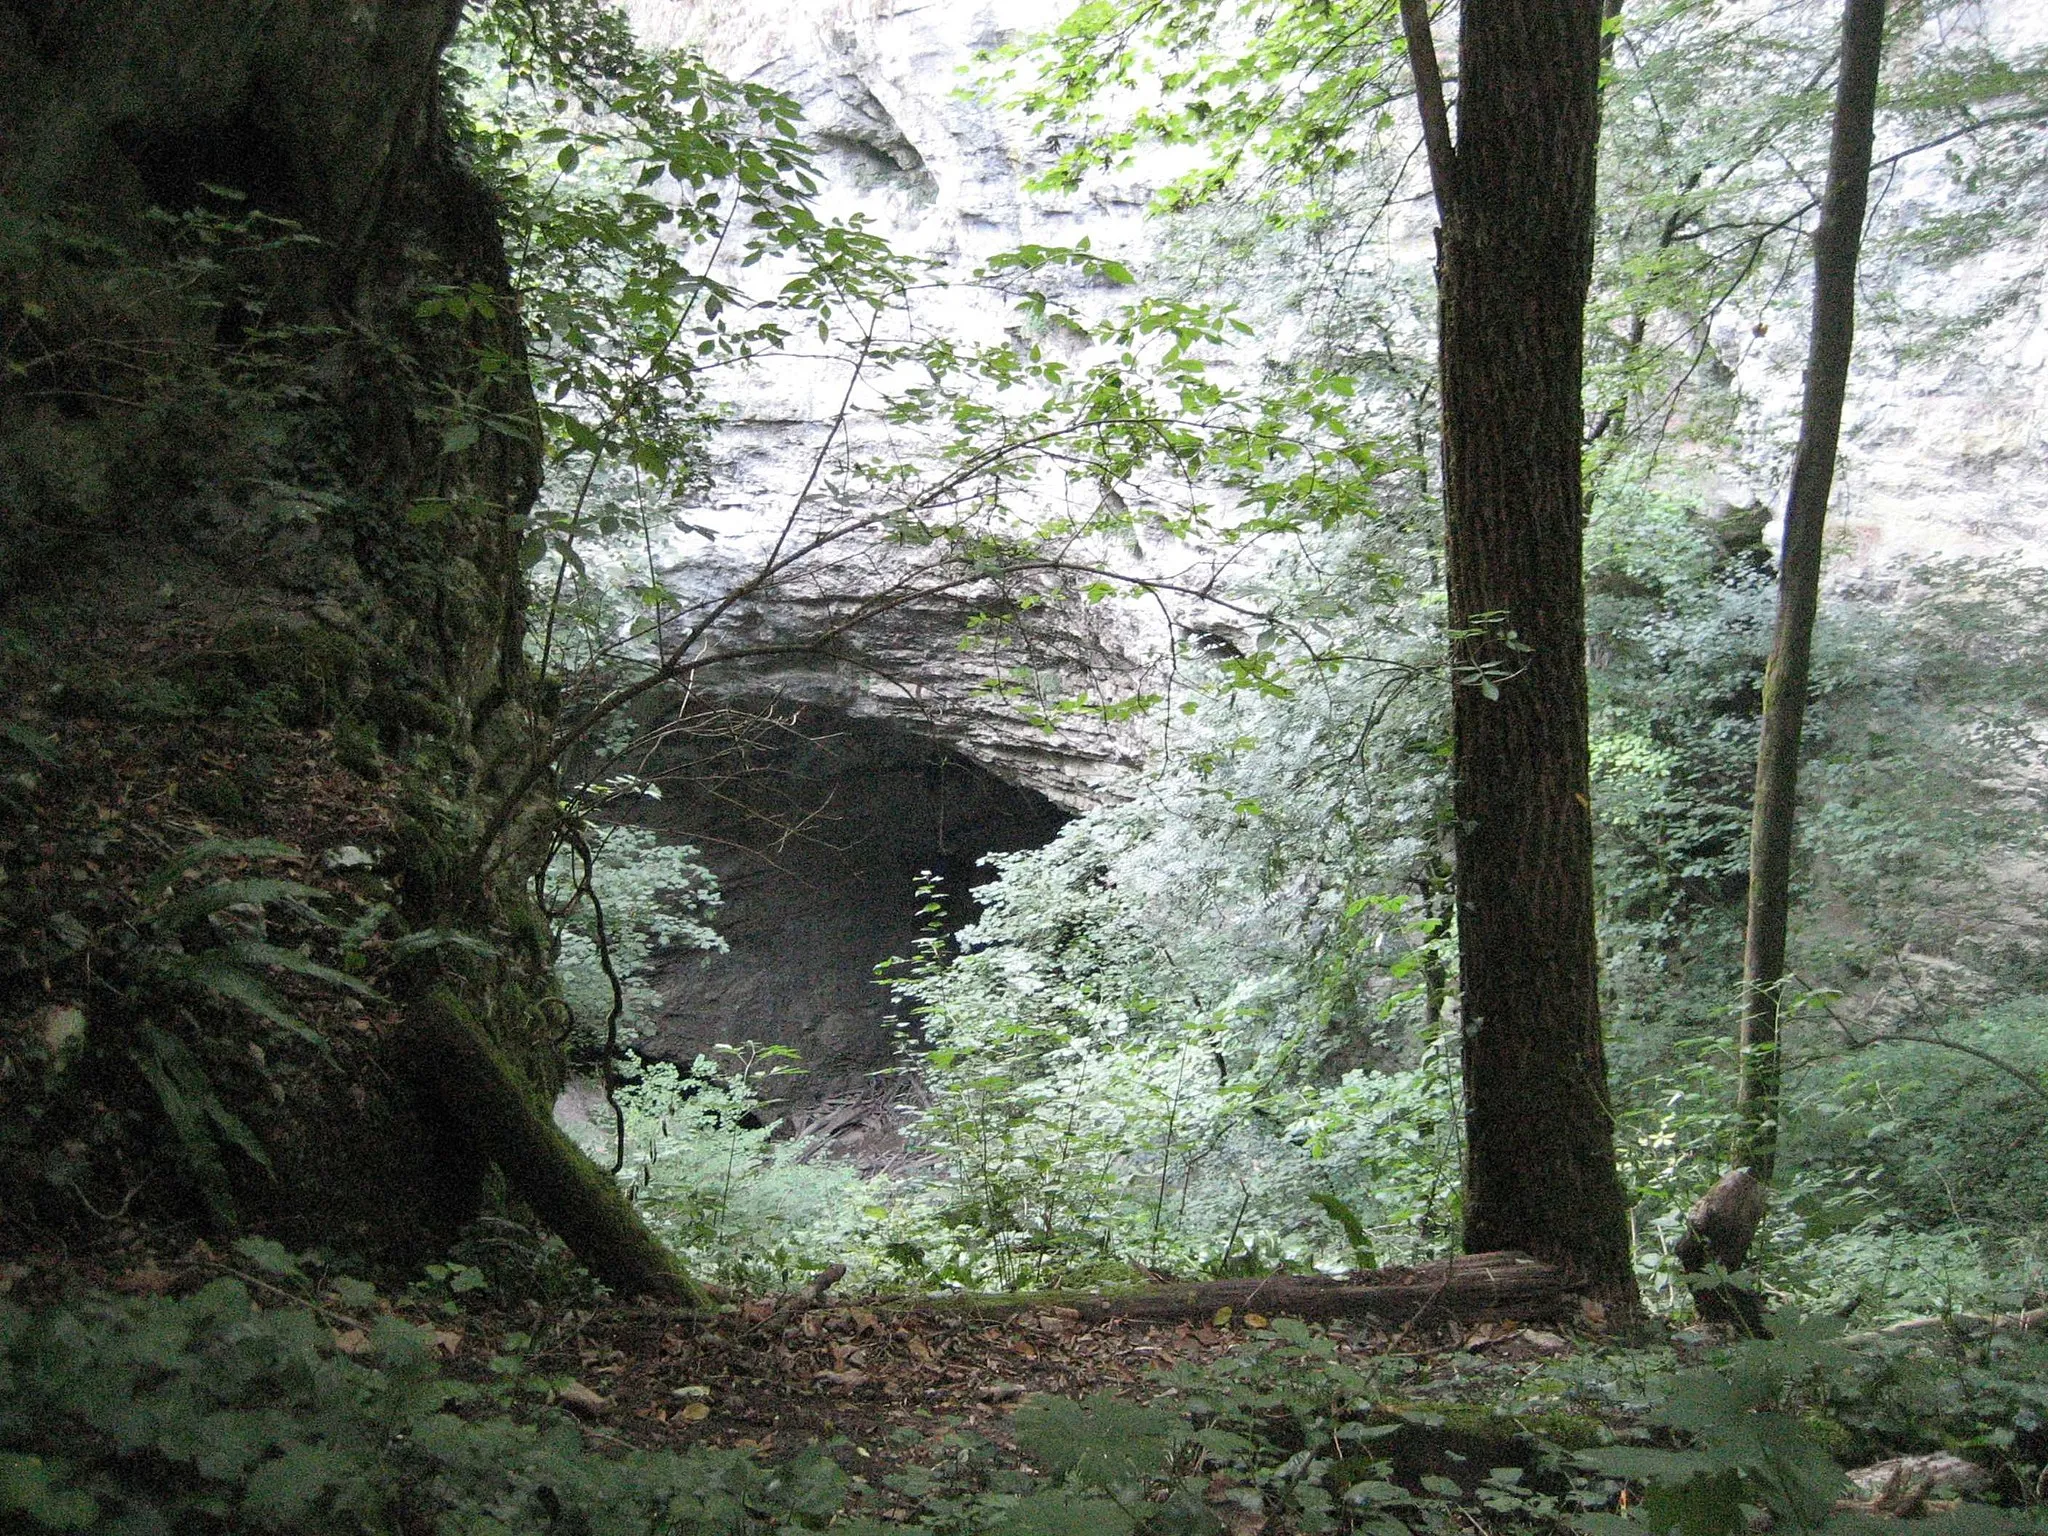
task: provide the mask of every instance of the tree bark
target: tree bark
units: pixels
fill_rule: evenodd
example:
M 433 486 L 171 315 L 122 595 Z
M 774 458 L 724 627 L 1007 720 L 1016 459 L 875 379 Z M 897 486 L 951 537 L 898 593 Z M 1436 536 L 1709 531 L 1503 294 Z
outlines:
M 1824 524 L 1834 473 L 1853 342 L 1856 276 L 1866 209 L 1886 0 L 1846 0 L 1829 168 L 1815 244 L 1815 287 L 1799 441 L 1788 499 L 1774 633 L 1763 686 L 1764 711 L 1753 812 L 1737 1094 L 1741 1125 L 1739 1157 L 1767 1184 L 1773 1176 L 1778 1132 L 1780 1069 L 1778 1057 L 1786 957 L 1798 771 L 1822 558 Z
M 1723 1176 L 1689 1211 L 1675 1251 L 1685 1274 L 1701 1274 L 1711 1265 L 1729 1274 L 1742 1269 L 1765 1210 L 1764 1187 L 1749 1168 L 1739 1168 Z M 1693 1293 L 1701 1319 L 1749 1337 L 1770 1337 L 1764 1323 L 1761 1299 L 1757 1293 L 1733 1282 L 1695 1283 Z
M 1601 0 L 1468 0 L 1462 11 L 1455 156 L 1450 159 L 1439 274 L 1448 586 L 1452 635 L 1457 907 L 1468 1157 L 1463 1232 L 1467 1251 L 1518 1249 L 1560 1266 L 1605 1299 L 1633 1306 L 1635 1290 L 1624 1199 L 1616 1168 L 1597 995 L 1581 553 L 1584 312 L 1591 273 L 1603 10 Z

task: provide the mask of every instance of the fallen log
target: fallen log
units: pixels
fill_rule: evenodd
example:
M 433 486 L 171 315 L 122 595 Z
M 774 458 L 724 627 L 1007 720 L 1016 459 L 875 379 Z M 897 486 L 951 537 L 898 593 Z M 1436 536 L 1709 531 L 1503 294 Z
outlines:
M 1503 1318 L 1532 1321 L 1557 1319 L 1575 1312 L 1579 1303 L 1561 1270 L 1520 1253 L 1504 1252 L 1462 1256 L 1418 1267 L 1359 1271 L 1343 1277 L 1279 1274 L 1257 1278 L 1164 1284 L 1122 1292 L 1062 1291 L 930 1298 L 904 1305 L 922 1310 L 964 1311 L 993 1316 L 1067 1308 L 1084 1321 L 1122 1320 L 1208 1323 L 1227 1307 L 1237 1319 L 1252 1315 L 1322 1321 L 1345 1319 L 1370 1320 L 1405 1330 L 1419 1323 L 1452 1319 L 1464 1323 Z
M 609 1173 L 595 1164 L 554 1123 L 545 1106 L 532 1098 L 514 1071 L 454 999 L 439 992 L 409 1010 L 403 1043 L 421 1093 L 437 1101 L 462 1133 L 500 1168 L 508 1186 L 596 1277 L 622 1294 L 656 1296 L 693 1308 L 706 1307 L 709 1297 L 646 1225 Z
M 1841 1342 L 1853 1346 L 1900 1340 L 1922 1340 L 1951 1345 L 1981 1340 L 1993 1334 L 2042 1332 L 2048 1330 L 2048 1308 L 2036 1308 L 2014 1313 L 1998 1314 L 1961 1313 L 1908 1319 L 1874 1329 L 1844 1335 Z

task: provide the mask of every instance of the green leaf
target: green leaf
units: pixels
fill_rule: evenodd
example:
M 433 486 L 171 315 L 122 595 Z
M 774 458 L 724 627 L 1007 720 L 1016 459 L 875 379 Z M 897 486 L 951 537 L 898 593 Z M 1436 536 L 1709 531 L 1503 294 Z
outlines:
M 49 763 L 59 760 L 54 740 L 45 735 L 17 722 L 0 722 L 0 738 L 18 747 L 40 762 Z
M 224 950 L 214 949 L 192 957 L 172 956 L 155 961 L 157 969 L 175 978 L 196 985 L 224 999 L 242 1004 L 260 1017 L 309 1044 L 326 1049 L 326 1040 L 294 1014 L 256 974 L 232 959 Z
M 1739 1472 L 1731 1467 L 1671 1484 L 1654 1484 L 1646 1491 L 1641 1507 L 1643 1522 L 1656 1531 L 1678 1532 L 1680 1536 L 1743 1536 L 1749 1527 L 1744 1505 L 1745 1484 Z
M 391 953 L 401 956 L 423 953 L 440 947 L 451 947 L 461 952 L 483 957 L 495 956 L 498 952 L 492 945 L 472 935 L 451 929 L 432 928 L 413 931 L 402 936 L 391 944 Z
M 166 889 L 183 873 L 199 864 L 218 858 L 256 858 L 279 857 L 297 860 L 303 857 L 296 848 L 273 840 L 260 838 L 239 840 L 207 839 L 188 846 L 155 871 L 138 890 L 138 899 L 146 903 Z
M 295 950 L 254 940 L 238 940 L 223 946 L 225 953 L 237 961 L 250 966 L 271 966 L 314 979 L 373 1001 L 384 1002 L 380 994 L 359 979 L 315 961 Z
M 281 1527 L 295 1527 L 334 1487 L 352 1480 L 356 1474 L 355 1462 L 344 1453 L 316 1445 L 299 1443 L 286 1445 L 282 1454 L 258 1464 L 249 1474 L 243 1494 L 242 1509 L 244 1516 Z
M 233 1246 L 235 1251 L 269 1274 L 305 1282 L 307 1277 L 295 1256 L 273 1239 L 252 1236 L 238 1240 Z
M 0 1512 L 9 1511 L 25 1515 L 43 1529 L 55 1531 L 86 1530 L 98 1522 L 98 1504 L 88 1493 L 63 1487 L 58 1480 L 64 1463 L 49 1463 L 39 1456 L 0 1451 Z
M 1175 1444 L 1188 1432 L 1179 1417 L 1121 1400 L 1111 1393 L 1100 1393 L 1078 1402 L 1064 1398 L 1038 1396 L 1018 1409 L 1011 1426 L 1019 1448 L 1055 1476 L 1070 1477 L 1085 1486 L 1110 1489 L 1148 1480 L 1163 1472 Z
M 234 1220 L 226 1170 L 219 1153 L 216 1132 L 225 1136 L 268 1170 L 270 1159 L 248 1128 L 220 1103 L 199 1063 L 182 1041 L 150 1025 L 140 1029 L 141 1046 L 129 1056 L 155 1093 L 193 1176 L 217 1218 L 225 1223 Z
M 284 879 L 257 877 L 216 882 L 168 902 L 150 913 L 147 920 L 154 925 L 173 932 L 203 918 L 235 906 L 264 906 L 272 902 L 288 902 L 302 915 L 319 916 L 307 903 L 321 899 L 327 894 L 306 884 Z

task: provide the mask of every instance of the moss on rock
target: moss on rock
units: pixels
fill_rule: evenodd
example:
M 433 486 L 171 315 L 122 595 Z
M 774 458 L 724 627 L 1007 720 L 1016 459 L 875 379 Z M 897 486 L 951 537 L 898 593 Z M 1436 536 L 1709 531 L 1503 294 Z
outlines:
M 36 21 L 0 7 L 0 275 L 12 304 L 0 381 L 0 627 L 31 638 L 0 656 L 0 725 L 52 739 L 50 758 L 0 800 L 0 888 L 0 1023 L 56 1001 L 93 1000 L 88 1046 L 74 1072 L 13 1071 L 13 1030 L 0 1033 L 0 1202 L 12 1234 L 119 1209 L 171 1224 L 233 1221 L 404 1265 L 477 1212 L 488 1160 L 442 1105 L 417 1092 L 394 1038 L 407 1008 L 437 989 L 452 995 L 528 1092 L 550 1093 L 563 1064 L 534 999 L 545 984 L 545 941 L 527 880 L 541 849 L 514 843 L 484 876 L 473 842 L 506 787 L 486 765 L 526 759 L 534 715 L 492 702 L 527 698 L 519 537 L 541 473 L 534 404 L 519 368 L 479 374 L 477 358 L 521 355 L 513 310 L 424 322 L 420 300 L 441 286 L 510 284 L 491 200 L 459 160 L 439 116 L 437 64 L 461 0 L 373 0 L 339 7 L 246 0 L 80 1 Z M 182 950 L 151 929 L 151 904 L 207 878 L 325 881 L 303 921 L 250 893 L 198 921 Z M 249 961 L 247 978 L 174 965 L 235 938 L 296 944 L 367 995 L 282 965 Z M 253 838 L 298 848 L 297 862 L 152 878 L 183 850 Z M 340 842 L 381 847 L 390 903 L 323 874 L 317 855 Z M 501 428 L 451 453 L 436 414 L 448 398 L 464 398 Z M 152 1029 L 189 1076 L 167 1093 L 137 1066 Z M 226 1183 L 200 1189 L 190 1134 L 212 1139 Z M 407 516 L 424 499 L 450 510 L 429 523 Z

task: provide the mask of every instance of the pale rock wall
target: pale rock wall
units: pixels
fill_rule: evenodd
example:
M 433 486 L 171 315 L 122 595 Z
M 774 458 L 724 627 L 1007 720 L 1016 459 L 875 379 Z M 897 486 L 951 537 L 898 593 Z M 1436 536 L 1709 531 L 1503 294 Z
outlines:
M 1962 315 L 1999 291 L 2018 285 L 2015 304 L 1964 344 L 1918 358 L 1902 354 L 1878 319 L 1882 289 L 1899 276 L 1868 257 L 1862 270 L 1858 341 L 1845 413 L 1842 457 L 1830 513 L 1828 582 L 1879 597 L 1894 591 L 1916 562 L 1938 557 L 2016 555 L 2032 563 L 2048 560 L 2048 298 L 2040 279 L 2048 230 L 2036 227 L 2030 246 L 2023 228 L 2002 248 L 1944 273 L 1906 277 L 1899 295 L 1907 309 Z M 1805 274 L 1786 292 L 1730 310 L 1715 331 L 1716 350 L 1753 406 L 1745 416 L 1743 442 L 1723 467 L 1723 492 L 1735 500 L 1760 499 L 1775 512 L 1764 537 L 1777 548 L 1797 430 L 1810 280 Z M 1915 156 L 1873 178 L 1870 230 L 1888 233 L 1959 208 L 1936 151 Z M 1944 25 L 1976 32 L 2003 52 L 2048 48 L 2048 9 L 2030 0 L 1989 0 Z M 1911 146 L 1891 127 L 1874 149 L 1880 161 Z
M 1109 182 L 1072 197 L 1026 192 L 1024 180 L 1051 159 L 1015 115 L 968 93 L 975 54 L 1057 21 L 1061 0 L 912 5 L 880 0 L 768 0 L 740 7 L 687 0 L 629 0 L 626 8 L 646 41 L 696 46 L 725 73 L 785 91 L 800 101 L 820 152 L 824 214 L 865 216 L 899 251 L 932 261 L 944 283 L 915 291 L 887 335 L 944 334 L 984 343 L 1024 337 L 1015 297 L 972 282 L 973 271 L 990 256 L 1028 242 L 1067 246 L 1085 239 L 1098 254 L 1137 260 L 1148 247 L 1147 185 Z M 962 649 L 958 640 L 979 593 L 910 603 L 836 641 L 830 656 L 782 657 L 702 676 L 711 690 L 843 710 L 896 722 L 1074 810 L 1094 804 L 1146 756 L 1141 728 L 1075 717 L 1050 734 L 984 690 L 988 682 L 1025 664 L 1046 673 L 1050 693 L 1093 687 L 1113 696 L 1147 689 L 1170 663 L 1175 635 L 1153 612 L 1109 603 L 1066 615 L 1025 652 L 1014 646 Z M 733 414 L 714 446 L 708 489 L 684 511 L 693 526 L 656 551 L 665 581 L 693 601 L 706 602 L 744 581 L 812 479 L 816 455 L 848 394 L 849 368 L 840 358 L 794 357 L 753 366 L 723 394 Z M 798 639 L 903 578 L 901 549 L 858 539 L 732 615 L 725 627 L 730 643 L 770 646 Z M 881 420 L 882 391 L 911 380 L 867 374 L 857 381 L 832 456 L 903 461 L 927 456 L 936 439 Z M 1121 295 L 1053 270 L 1033 282 L 1098 315 Z M 1082 344 L 1055 334 L 1032 338 L 1080 357 Z M 1049 496 L 1094 495 L 1093 488 L 1051 485 Z M 1152 559 L 1162 552 L 1116 550 L 1117 562 Z
M 777 698 L 822 717 L 893 724 L 903 732 L 834 757 L 821 744 L 808 769 L 851 819 L 803 857 L 772 868 L 743 830 L 674 805 L 665 830 L 713 849 L 728 890 L 732 956 L 680 963 L 661 978 L 667 1009 L 649 1043 L 656 1053 L 686 1058 L 709 1041 L 753 1035 L 795 1045 L 820 1067 L 817 1094 L 889 1059 L 884 998 L 868 968 L 911 940 L 913 865 L 930 855 L 929 806 L 896 784 L 898 767 L 948 749 L 1071 810 L 1098 803 L 1146 754 L 1145 726 L 1068 726 L 1048 736 L 976 689 L 992 669 L 1019 658 L 962 652 L 955 643 L 969 602 L 913 604 L 850 640 L 839 659 L 777 657 L 737 669 L 716 685 L 730 694 Z M 1019 117 L 967 93 L 977 53 L 1057 23 L 1069 0 L 905 0 L 626 0 L 644 38 L 700 48 L 717 68 L 795 96 L 822 146 L 826 212 L 863 214 L 900 249 L 934 259 L 948 285 L 915 295 L 905 323 L 984 341 L 1018 333 L 1014 301 L 968 282 L 978 263 L 1021 242 L 1079 243 L 1139 267 L 1164 244 L 1143 215 L 1150 189 L 1183 168 L 1161 154 L 1078 195 L 1039 195 L 1023 185 L 1050 157 Z M 1968 355 L 1914 364 L 1867 344 L 1859 356 L 1835 509 L 1830 581 L 1868 593 L 1889 591 L 1912 562 L 1943 554 L 2013 552 L 2048 559 L 2048 313 L 2038 292 Z M 666 580 L 702 601 L 738 582 L 796 500 L 847 386 L 844 365 L 802 359 L 755 369 L 727 394 L 734 414 L 716 443 L 709 490 L 686 515 L 715 538 L 684 532 L 660 553 Z M 1753 405 L 1726 455 L 1681 469 L 1731 508 L 1782 505 L 1796 419 L 1805 336 L 1803 283 L 1753 312 L 1731 310 L 1716 337 L 1717 352 Z M 1149 626 L 1110 603 L 1031 662 L 1116 687 L 1147 686 L 1170 672 L 1173 641 L 1193 627 L 1186 611 Z M 894 580 L 901 550 L 870 545 L 735 614 L 730 633 L 763 646 L 801 636 Z M 911 459 L 920 441 L 882 423 L 872 389 L 856 389 L 846 435 L 853 452 Z M 1431 246 L 1424 199 L 1385 233 L 1389 264 L 1426 280 Z M 1243 295 L 1267 347 L 1285 350 L 1303 318 L 1289 291 Z M 2048 15 L 2025 0 L 1991 0 L 1984 23 L 2022 41 L 2048 38 Z M 1880 216 L 1897 219 L 1938 195 L 1935 178 L 1919 174 L 1883 187 Z M 963 853 L 1019 844 L 1033 816 L 1021 812 L 969 834 Z M 1958 275 L 1956 301 L 2013 276 L 2012 259 Z M 1118 295 L 1070 289 L 1064 296 L 1098 314 Z M 1161 548 L 1139 552 L 1156 565 L 1204 552 Z
M 829 206 L 860 209 L 902 247 L 941 258 L 954 279 L 995 250 L 1027 240 L 1070 243 L 1087 236 L 1096 249 L 1140 259 L 1153 245 L 1142 218 L 1147 191 L 1179 167 L 1163 155 L 1080 196 L 1046 197 L 1021 187 L 1045 156 L 1019 117 L 966 95 L 977 52 L 1058 23 L 1068 0 L 981 0 L 981 4 L 914 3 L 910 0 L 758 0 L 744 5 L 688 0 L 628 0 L 628 10 L 649 40 L 699 46 L 716 66 L 795 95 L 821 134 L 834 184 Z M 1830 582 L 1863 590 L 1887 590 L 1903 568 L 1934 555 L 2012 553 L 2048 559 L 2048 297 L 2035 288 L 1973 347 L 1933 362 L 1901 359 L 1873 340 L 1860 347 L 1833 517 Z M 1741 443 L 1715 466 L 1715 498 L 1781 507 L 1791 456 L 1804 349 L 1804 282 L 1747 310 L 1731 309 L 1716 333 L 1716 350 L 1750 400 Z M 765 378 L 740 394 L 718 503 L 729 515 L 759 516 L 780 467 L 800 457 L 805 432 L 830 414 L 825 378 L 811 395 Z M 2008 46 L 2048 45 L 2048 9 L 2026 0 L 1988 0 L 1958 22 Z M 1894 222 L 1943 205 L 1935 155 L 1878 184 L 1875 217 Z M 980 335 L 1014 322 L 1003 303 L 954 290 L 927 301 L 922 320 Z M 1994 257 L 1942 277 L 1938 297 L 1958 308 L 2011 281 L 2029 254 Z M 1421 261 L 1427 242 L 1410 242 Z

